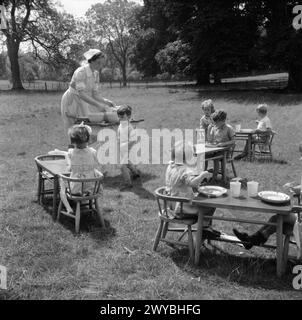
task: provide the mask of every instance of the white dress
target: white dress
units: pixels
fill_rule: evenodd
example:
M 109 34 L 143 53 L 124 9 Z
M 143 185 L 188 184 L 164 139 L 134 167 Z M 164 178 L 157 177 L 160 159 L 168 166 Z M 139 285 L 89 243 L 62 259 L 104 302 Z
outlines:
M 98 113 L 99 111 L 96 107 L 87 103 L 79 97 L 79 92 L 81 91 L 85 92 L 88 96 L 93 97 L 98 91 L 99 73 L 96 71 L 92 72 L 89 63 L 76 69 L 72 77 L 69 88 L 67 90 L 64 94 L 61 101 L 61 113 L 64 124 L 64 128 L 66 133 L 71 126 L 74 125 L 74 119 L 67 117 L 65 113 L 71 114 L 76 117 L 87 117 L 88 114 L 93 113 Z

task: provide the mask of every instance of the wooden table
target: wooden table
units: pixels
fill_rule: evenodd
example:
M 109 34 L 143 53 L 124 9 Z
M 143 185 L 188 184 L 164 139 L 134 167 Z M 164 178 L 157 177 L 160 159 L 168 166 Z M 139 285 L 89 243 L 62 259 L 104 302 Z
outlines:
M 52 155 L 42 155 L 36 157 L 35 160 L 38 168 L 39 178 L 39 185 L 38 189 L 40 190 L 41 186 L 41 179 L 49 173 L 53 178 L 53 203 L 52 216 L 54 220 L 56 218 L 57 210 L 57 196 L 59 192 L 59 175 L 61 174 L 68 175 L 70 172 L 67 164 L 67 160 L 63 156 L 57 160 L 55 155 L 51 156 Z
M 291 205 L 272 205 L 262 202 L 260 199 L 256 198 L 247 197 L 244 191 L 238 199 L 231 196 L 228 189 L 228 193 L 224 196 L 216 198 L 209 198 L 199 195 L 192 200 L 192 203 L 199 206 L 206 207 L 219 208 L 233 210 L 241 210 L 240 217 L 236 218 L 220 217 L 215 217 L 215 212 L 213 217 L 204 216 L 203 213 L 199 213 L 196 239 L 195 258 L 195 265 L 199 264 L 200 258 L 200 251 L 204 218 L 214 219 L 218 220 L 239 222 L 252 224 L 275 225 L 277 230 L 276 233 L 276 240 L 277 244 L 276 248 L 277 254 L 277 269 L 276 267 L 277 276 L 280 277 L 284 271 L 283 264 L 283 217 L 289 214 L 292 210 Z M 244 211 L 251 212 L 262 212 L 266 217 L 266 221 L 262 221 L 251 219 L 248 217 L 244 217 Z M 272 223 L 266 222 L 269 215 L 273 214 L 277 214 L 277 223 Z
M 236 131 L 235 134 L 235 140 L 242 140 L 246 141 L 247 145 L 247 154 L 246 156 L 249 161 L 251 161 L 252 153 L 252 137 L 254 133 L 255 135 L 255 129 L 241 129 L 240 131 Z

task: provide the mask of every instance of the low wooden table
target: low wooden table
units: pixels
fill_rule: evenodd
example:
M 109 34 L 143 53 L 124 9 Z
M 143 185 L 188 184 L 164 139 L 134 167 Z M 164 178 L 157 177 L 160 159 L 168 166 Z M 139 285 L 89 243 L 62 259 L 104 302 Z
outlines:
M 57 212 L 57 196 L 59 192 L 59 175 L 61 174 L 68 175 L 70 172 L 68 168 L 67 161 L 63 156 L 49 155 L 41 155 L 34 158 L 38 168 L 39 178 L 38 194 L 40 191 L 42 178 L 48 174 L 53 178 L 53 203 L 52 216 L 55 220 Z M 38 196 L 39 199 L 39 193 Z
M 195 265 L 199 264 L 200 258 L 200 251 L 204 218 L 214 219 L 218 220 L 239 222 L 252 224 L 271 225 L 276 225 L 276 240 L 277 244 L 276 248 L 277 258 L 277 265 L 276 272 L 278 277 L 280 277 L 284 271 L 283 264 L 283 217 L 291 213 L 292 209 L 291 205 L 273 205 L 262 202 L 260 199 L 256 198 L 247 197 L 246 193 L 242 191 L 242 195 L 238 198 L 231 197 L 229 190 L 228 193 L 224 196 L 216 198 L 209 198 L 199 195 L 192 200 L 193 204 L 203 207 L 219 208 L 233 210 L 240 210 L 241 212 L 240 217 L 236 218 L 220 217 L 215 217 L 215 212 L 213 217 L 204 216 L 204 213 L 199 213 L 197 230 L 195 254 Z M 265 221 L 259 221 L 248 217 L 244 217 L 244 211 L 251 212 L 261 212 L 266 216 L 276 214 L 277 216 L 277 223 L 269 223 Z
M 251 161 L 252 153 L 252 137 L 254 133 L 255 135 L 255 129 L 241 129 L 240 131 L 236 131 L 235 134 L 235 140 L 242 140 L 246 141 L 247 145 L 247 156 L 246 156 L 249 161 Z

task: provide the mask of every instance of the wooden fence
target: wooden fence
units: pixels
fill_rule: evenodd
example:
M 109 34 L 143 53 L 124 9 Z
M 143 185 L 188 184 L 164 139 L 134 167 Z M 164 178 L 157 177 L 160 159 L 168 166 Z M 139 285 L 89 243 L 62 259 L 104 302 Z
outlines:
M 287 85 L 287 77 L 271 80 L 260 80 L 238 81 L 233 81 L 229 79 L 226 81 L 222 80 L 222 84 L 212 84 L 207 86 L 203 86 L 199 87 L 200 89 L 217 91 L 224 90 L 243 90 L 266 89 L 284 89 Z M 189 80 L 178 81 L 170 80 L 161 81 L 155 80 L 142 80 L 138 81 L 128 81 L 126 88 L 143 88 L 166 87 L 187 86 L 191 86 L 195 85 L 195 81 Z M 52 91 L 64 91 L 69 87 L 69 82 L 49 81 L 40 81 L 28 82 L 23 83 L 24 88 L 29 90 Z M 110 82 L 100 82 L 100 88 L 106 88 L 113 89 L 120 88 L 120 89 L 124 88 L 121 81 L 112 81 Z M 0 81 L 0 90 L 11 90 L 11 84 L 7 81 Z

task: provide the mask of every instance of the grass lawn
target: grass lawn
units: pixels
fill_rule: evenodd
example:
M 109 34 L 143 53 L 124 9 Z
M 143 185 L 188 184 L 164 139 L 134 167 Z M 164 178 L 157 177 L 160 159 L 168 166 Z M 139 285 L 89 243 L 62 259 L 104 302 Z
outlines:
M 188 250 L 173 249 L 161 243 L 156 253 L 152 251 L 153 239 L 158 225 L 157 208 L 152 192 L 164 183 L 165 165 L 139 165 L 144 174 L 142 184 L 137 186 L 130 192 L 120 192 L 118 187 L 121 180 L 119 169 L 113 166 L 105 166 L 109 173 L 104 182 L 104 195 L 102 209 L 111 226 L 105 230 L 100 229 L 93 218 L 83 218 L 80 235 L 74 235 L 72 223 L 67 218 L 58 223 L 53 222 L 49 212 L 35 202 L 36 186 L 36 171 L 34 157 L 55 148 L 66 149 L 67 145 L 60 116 L 60 100 L 62 93 L 29 92 L 16 94 L 4 90 L 0 95 L 0 177 L 1 181 L 0 246 L 0 264 L 8 268 L 8 289 L 0 291 L 0 298 L 5 299 L 301 299 L 301 292 L 292 289 L 291 265 L 283 279 L 278 279 L 275 274 L 275 252 L 259 248 L 247 251 L 238 246 L 222 243 L 217 245 L 218 251 L 208 247 L 203 250 L 201 264 L 197 267 L 188 264 Z M 298 145 L 302 140 L 301 119 L 301 107 L 302 95 L 285 95 L 269 92 L 210 92 L 181 88 L 131 88 L 127 89 L 106 89 L 103 94 L 118 104 L 127 103 L 134 107 L 134 118 L 144 118 L 145 122 L 139 125 L 151 132 L 151 128 L 195 128 L 199 125 L 201 99 L 213 98 L 216 108 L 227 110 L 230 124 L 242 123 L 242 127 L 255 127 L 255 107 L 259 102 L 269 103 L 269 116 L 277 133 L 273 147 L 275 162 L 269 163 L 234 162 L 239 176 L 259 181 L 261 190 L 282 190 L 281 186 L 288 181 L 300 181 L 302 164 L 299 160 Z M 233 225 L 214 221 L 214 226 L 231 234 Z M 236 226 L 242 230 L 248 225 Z

